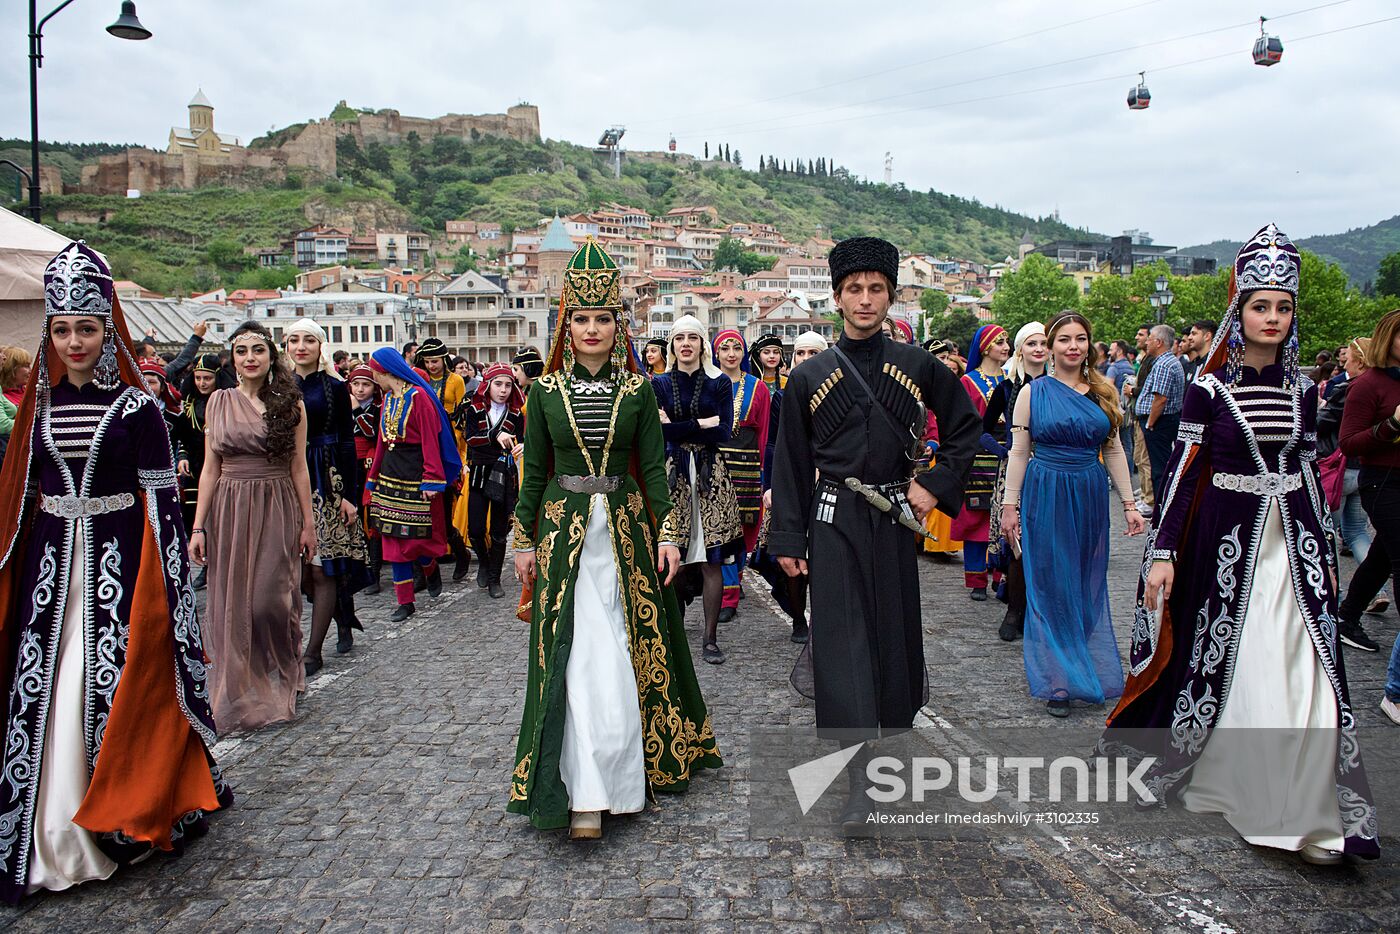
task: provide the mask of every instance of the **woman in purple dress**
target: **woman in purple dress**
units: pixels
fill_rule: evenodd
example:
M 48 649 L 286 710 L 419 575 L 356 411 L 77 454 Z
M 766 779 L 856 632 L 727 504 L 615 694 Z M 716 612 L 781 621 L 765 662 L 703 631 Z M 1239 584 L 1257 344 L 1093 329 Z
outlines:
M 1316 467 L 1316 394 L 1299 372 L 1296 304 L 1301 256 L 1285 235 L 1269 224 L 1241 248 L 1234 265 L 1235 291 L 1200 377 L 1187 388 L 1179 432 L 1167 469 L 1145 558 L 1130 651 L 1131 676 L 1104 735 L 1104 751 L 1146 752 L 1156 757 L 1144 783 L 1157 800 L 1179 799 L 1190 812 L 1221 814 L 1248 843 L 1298 852 L 1309 863 L 1336 864 L 1346 855 L 1374 858 L 1378 853 L 1377 821 L 1361 759 L 1337 635 L 1337 582 L 1331 523 Z M 1159 628 L 1153 625 L 1159 602 L 1163 609 Z
M 7 709 L 0 763 L 0 896 L 12 903 L 39 889 L 59 890 L 112 875 L 117 868 L 157 849 L 172 851 L 204 828 L 203 816 L 232 802 L 208 751 L 216 738 L 205 686 L 206 669 L 189 570 L 172 448 L 160 410 L 139 377 L 109 272 L 102 258 L 78 242 L 63 250 L 45 270 L 45 330 L 0 481 L 0 657 L 7 660 L 0 673 Z

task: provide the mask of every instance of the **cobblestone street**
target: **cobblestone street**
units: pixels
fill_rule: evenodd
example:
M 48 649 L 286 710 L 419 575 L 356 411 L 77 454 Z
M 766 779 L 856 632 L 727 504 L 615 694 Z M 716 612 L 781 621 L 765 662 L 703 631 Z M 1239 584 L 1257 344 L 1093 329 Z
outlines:
M 329 639 L 326 667 L 311 683 L 296 722 L 222 740 L 215 751 L 238 800 L 181 859 L 156 858 L 69 893 L 41 895 L 2 916 L 16 930 L 529 930 L 570 927 L 683 929 L 865 927 L 881 930 L 1036 930 L 1331 931 L 1400 929 L 1399 815 L 1382 812 L 1382 860 L 1361 867 L 1313 868 L 1286 854 L 1245 846 L 1220 820 L 1203 818 L 1193 836 L 1141 841 L 1116 848 L 1030 830 L 984 841 L 755 838 L 749 823 L 749 727 L 810 726 L 813 709 L 787 683 L 796 648 L 754 581 L 737 619 L 720 630 L 730 660 L 720 667 L 699 662 L 698 605 L 688 613 L 691 649 L 727 767 L 701 776 L 684 797 L 663 796 L 642 815 L 608 821 L 602 843 L 569 843 L 562 833 L 541 833 L 504 811 L 523 687 L 527 627 L 513 618 L 514 599 L 491 600 L 469 580 L 453 585 L 446 592 L 403 625 L 389 624 L 391 593 L 359 602 L 366 629 L 352 654 L 338 658 Z M 1001 724 L 1052 728 L 1041 703 L 1026 696 L 1020 645 L 997 641 L 1001 603 L 972 604 L 961 585 L 961 566 L 920 559 L 931 682 L 930 717 L 963 729 Z M 1378 709 L 1387 655 L 1346 652 L 1363 745 L 1400 742 Z M 1124 646 L 1140 543 L 1114 535 L 1112 571 L 1119 646 Z M 1398 626 L 1395 610 L 1365 623 L 1387 651 Z M 1079 723 L 1103 713 L 1076 708 Z

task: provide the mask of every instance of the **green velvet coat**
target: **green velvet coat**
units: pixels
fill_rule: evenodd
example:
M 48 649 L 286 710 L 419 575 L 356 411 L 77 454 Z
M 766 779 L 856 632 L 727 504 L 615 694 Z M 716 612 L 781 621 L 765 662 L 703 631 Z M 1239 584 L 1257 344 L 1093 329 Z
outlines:
M 536 550 L 537 579 L 522 597 L 521 616 L 530 618 L 530 654 L 526 696 L 507 810 L 525 814 L 541 829 L 564 827 L 569 823 L 568 795 L 558 768 L 565 720 L 565 678 L 573 637 L 573 604 L 578 562 L 591 512 L 591 494 L 564 491 L 555 478 L 559 475 L 610 475 L 624 477 L 619 489 L 605 495 L 610 535 L 619 578 L 642 720 L 643 756 L 649 792 L 682 792 L 695 772 L 722 764 L 695 675 L 679 605 L 671 587 L 661 587 L 656 570 L 656 547 L 671 511 L 662 432 L 654 390 L 643 376 L 625 372 L 619 381 L 608 380 L 609 368 L 593 377 L 577 366 L 572 380 L 554 372 L 537 379 L 528 393 L 523 475 L 515 516 L 515 548 Z

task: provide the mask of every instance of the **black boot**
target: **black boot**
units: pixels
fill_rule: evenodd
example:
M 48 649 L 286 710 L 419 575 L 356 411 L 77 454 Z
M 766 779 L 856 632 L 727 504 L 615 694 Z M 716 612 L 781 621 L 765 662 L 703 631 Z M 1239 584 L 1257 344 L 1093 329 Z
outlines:
M 454 583 L 459 582 L 466 578 L 470 572 L 472 557 L 459 533 L 453 532 L 450 538 L 452 555 L 454 560 L 454 569 L 452 577 Z M 479 560 L 482 556 L 481 552 L 476 552 Z
M 390 617 L 390 622 L 403 622 L 415 614 L 415 603 L 408 603 L 406 604 L 401 604 Z
M 1023 612 L 1015 606 L 1009 606 L 998 631 L 999 638 L 1004 641 L 1011 642 L 1022 638 L 1024 627 L 1024 621 Z
M 479 588 L 487 589 L 491 580 L 490 553 L 485 541 L 480 539 L 474 539 L 470 545 L 478 557 L 478 569 L 476 579 L 476 583 Z
M 338 592 L 335 610 L 333 616 L 336 623 L 338 638 L 336 645 L 337 654 L 345 654 L 351 651 L 354 643 L 353 636 L 353 630 L 358 629 L 363 631 L 363 626 L 359 620 L 355 611 L 353 596 L 345 592 Z
M 805 618 L 796 616 L 793 620 L 792 633 L 790 638 L 793 643 L 804 644 L 809 640 L 809 627 Z
M 435 598 L 439 597 L 443 590 L 443 581 L 440 565 L 435 565 L 431 574 L 427 575 L 426 579 L 428 596 Z
M 489 553 L 490 568 L 488 580 L 488 593 L 491 598 L 501 598 L 505 597 L 505 591 L 501 584 L 501 577 L 505 551 L 505 542 L 492 542 Z
M 426 590 L 428 586 L 427 579 L 421 566 L 415 565 L 414 570 L 414 592 L 417 593 Z
M 861 837 L 873 835 L 873 825 L 868 821 L 873 811 L 873 803 L 867 793 L 869 784 L 866 773 L 868 764 L 873 757 L 869 743 L 865 743 L 847 765 L 848 795 L 838 820 L 844 837 Z

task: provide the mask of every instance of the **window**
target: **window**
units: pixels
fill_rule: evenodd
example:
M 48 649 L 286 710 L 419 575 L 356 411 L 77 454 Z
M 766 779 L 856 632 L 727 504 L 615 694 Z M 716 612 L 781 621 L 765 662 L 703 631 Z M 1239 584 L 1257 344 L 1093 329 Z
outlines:
M 447 337 L 456 339 L 457 334 L 456 323 L 446 323 L 443 325 L 445 336 Z
M 340 343 L 342 340 L 342 328 L 339 326 L 332 326 L 330 330 L 331 331 L 330 338 L 333 343 Z
M 394 341 L 394 326 L 392 323 L 385 326 L 385 341 Z
M 374 327 L 374 338 L 375 342 L 383 342 L 382 326 L 376 325 Z
M 495 323 L 485 323 L 485 337 L 490 338 L 495 338 L 497 335 L 497 331 Z
M 528 333 L 529 337 L 534 338 L 538 336 L 537 322 L 529 322 L 528 329 Z
M 385 312 L 385 308 L 383 302 L 375 304 L 375 313 L 382 316 Z

